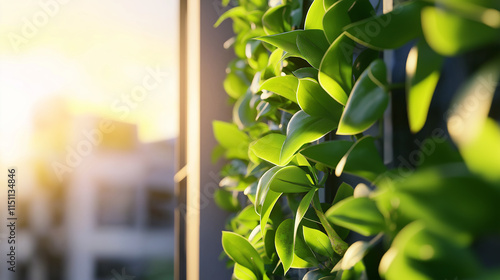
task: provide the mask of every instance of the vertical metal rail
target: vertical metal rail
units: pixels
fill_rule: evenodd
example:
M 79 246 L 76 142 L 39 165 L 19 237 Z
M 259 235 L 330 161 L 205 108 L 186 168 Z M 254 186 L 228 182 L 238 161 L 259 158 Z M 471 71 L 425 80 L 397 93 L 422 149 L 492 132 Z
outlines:
M 393 148 L 393 136 L 392 113 L 392 97 L 389 102 L 388 106 L 384 114 L 383 129 L 383 159 L 385 164 L 390 166 L 393 162 L 394 153 Z M 394 62 L 394 50 L 384 50 L 384 61 L 387 66 L 387 75 L 389 83 L 393 82 L 392 81 L 392 74 Z M 383 14 L 387 13 L 393 10 L 393 0 L 383 0 Z
M 185 169 L 187 162 L 186 152 L 187 132 L 187 52 L 187 0 L 179 0 L 179 132 L 176 147 L 176 170 L 178 173 Z M 186 208 L 186 176 L 182 176 L 176 181 L 175 194 L 177 203 L 175 213 L 175 241 L 174 280 L 186 280 L 186 222 L 185 218 Z

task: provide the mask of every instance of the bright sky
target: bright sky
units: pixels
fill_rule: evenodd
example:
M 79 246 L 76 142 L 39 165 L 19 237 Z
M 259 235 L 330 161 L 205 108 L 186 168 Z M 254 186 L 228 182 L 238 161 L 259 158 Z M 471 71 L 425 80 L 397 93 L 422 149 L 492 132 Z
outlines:
M 29 140 L 34 108 L 37 104 L 55 95 L 63 96 L 71 100 L 71 111 L 78 114 L 95 114 L 138 125 L 140 140 L 147 142 L 173 137 L 177 134 L 178 63 L 178 2 L 170 0 L 0 0 L 0 154 L 2 158 L 14 158 L 22 155 Z

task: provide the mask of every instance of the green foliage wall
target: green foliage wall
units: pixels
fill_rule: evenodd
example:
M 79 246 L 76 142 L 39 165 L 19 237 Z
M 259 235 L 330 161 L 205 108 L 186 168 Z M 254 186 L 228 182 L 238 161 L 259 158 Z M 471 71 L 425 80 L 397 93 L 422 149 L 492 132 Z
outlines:
M 213 159 L 225 158 L 228 162 L 221 171 L 222 181 L 214 199 L 221 208 L 234 213 L 222 235 L 223 256 L 234 272 L 232 278 L 244 280 L 271 279 L 500 279 L 500 265 L 487 258 L 498 253 L 487 249 L 500 242 L 500 125 L 491 116 L 495 108 L 491 106 L 500 76 L 500 2 L 491 0 L 416 0 L 395 4 L 394 11 L 383 14 L 367 0 L 291 0 L 285 1 L 239 0 L 236 5 L 221 16 L 216 25 L 231 17 L 235 36 L 224 45 L 234 49 L 236 57 L 228 66 L 224 87 L 233 106 L 233 122 L 213 121 L 214 134 L 220 145 L 214 149 Z M 376 147 L 386 139 L 374 127 L 382 128 L 382 120 L 395 89 L 405 89 L 409 127 L 412 133 L 418 133 L 426 124 L 431 100 L 443 93 L 436 89 L 447 60 L 454 57 L 465 57 L 477 66 L 459 86 L 448 109 L 442 113 L 447 122 L 447 129 L 435 128 L 433 135 L 420 145 L 423 150 L 412 153 L 418 162 L 416 170 L 388 169 Z M 394 84 L 389 81 L 382 50 L 411 46 L 406 62 L 406 83 Z M 342 181 L 353 176 L 358 178 L 356 186 Z

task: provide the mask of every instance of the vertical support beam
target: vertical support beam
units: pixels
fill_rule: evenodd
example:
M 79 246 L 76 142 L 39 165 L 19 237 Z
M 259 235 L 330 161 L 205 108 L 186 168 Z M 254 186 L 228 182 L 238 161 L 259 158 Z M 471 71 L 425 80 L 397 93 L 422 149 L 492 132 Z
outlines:
M 185 218 L 186 210 L 186 195 L 187 189 L 185 176 L 187 160 L 187 150 L 186 146 L 187 136 L 187 79 L 188 75 L 187 68 L 187 0 L 179 0 L 179 127 L 178 136 L 176 144 L 176 170 L 177 174 L 183 173 L 180 178 L 176 178 L 175 195 L 177 201 L 175 213 L 175 241 L 174 280 L 186 280 L 186 222 Z
M 393 136 L 392 113 L 392 98 L 391 98 L 384 114 L 384 121 L 383 125 L 384 131 L 383 130 L 384 137 L 383 154 L 384 164 L 388 165 L 392 164 L 394 155 L 393 146 Z M 388 82 L 391 83 L 392 81 L 392 74 L 394 62 L 394 50 L 384 50 L 384 61 L 387 67 L 387 72 Z M 387 13 L 393 10 L 393 0 L 383 0 L 383 14 Z
M 219 188 L 217 174 L 221 166 L 214 166 L 211 161 L 211 151 L 217 144 L 212 132 L 212 120 L 231 120 L 231 109 L 227 102 L 227 98 L 223 86 L 223 81 L 226 75 L 225 69 L 230 60 L 234 58 L 234 52 L 223 49 L 223 43 L 233 35 L 230 22 L 228 21 L 215 30 L 213 26 L 222 11 L 213 4 L 218 2 L 202 0 L 187 0 L 187 27 L 185 31 L 187 45 L 180 51 L 187 51 L 185 75 L 186 75 L 185 93 L 187 110 L 186 123 L 187 127 L 186 134 L 187 177 L 186 194 L 186 280 L 213 279 L 230 279 L 231 273 L 218 258 L 222 251 L 221 240 L 221 234 L 227 218 L 227 214 L 216 206 L 213 199 L 214 192 Z
M 200 0 L 187 0 L 187 45 L 185 50 L 187 50 L 187 72 L 189 75 L 186 90 L 188 103 L 187 110 L 187 179 L 186 214 L 186 275 L 188 280 L 198 280 L 200 260 L 199 252 L 200 246 L 200 185 L 200 126 L 201 128 L 200 119 L 200 75 L 200 47 L 201 43 L 200 36 Z

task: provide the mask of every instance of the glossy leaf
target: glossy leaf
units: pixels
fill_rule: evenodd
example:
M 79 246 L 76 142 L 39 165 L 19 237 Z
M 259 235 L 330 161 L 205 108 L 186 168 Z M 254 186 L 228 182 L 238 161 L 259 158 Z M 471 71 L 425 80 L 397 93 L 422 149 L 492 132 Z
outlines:
M 425 41 L 421 40 L 409 53 L 406 66 L 407 80 L 408 120 L 409 118 L 410 129 L 415 133 L 419 131 L 424 126 L 431 101 L 436 86 L 440 76 L 440 72 L 443 62 L 443 57 L 437 54 L 427 45 Z
M 433 49 L 438 53 L 447 56 L 456 55 L 472 49 L 498 41 L 498 36 L 500 36 L 500 29 L 491 27 L 480 22 L 460 16 L 460 14 L 435 7 L 426 7 L 422 12 L 422 26 L 426 40 Z
M 227 191 L 223 189 L 217 189 L 214 194 L 214 200 L 217 204 L 218 206 L 227 211 L 232 212 L 236 212 L 240 210 L 241 206 L 237 198 L 238 197 L 233 195 L 233 192 Z
M 337 134 L 342 135 L 352 135 L 360 133 L 367 129 L 382 117 L 389 101 L 389 96 L 387 89 L 386 67 L 382 60 L 375 60 L 365 71 L 356 83 L 349 98 L 338 127 Z
M 259 180 L 255 202 L 255 212 L 260 214 L 261 231 L 264 232 L 270 215 L 275 205 L 282 193 L 275 192 L 270 189 L 270 185 L 277 171 L 281 169 L 281 167 L 274 167 L 265 172 Z
M 354 42 L 344 35 L 342 35 L 336 39 L 326 52 L 321 62 L 319 69 L 318 80 L 322 87 L 338 102 L 343 105 L 345 105 L 352 87 L 352 62 L 353 58 Z
M 280 165 L 279 163 L 280 151 L 282 147 L 285 140 L 286 136 L 281 134 L 275 133 L 271 133 L 251 143 L 249 147 L 252 152 L 258 157 L 271 163 L 275 165 Z
M 303 50 L 308 52 L 307 54 L 313 57 L 316 55 L 309 53 L 310 50 L 317 49 L 326 50 L 329 45 L 327 40 L 322 30 L 311 29 L 309 30 L 296 30 L 279 34 L 259 37 L 255 39 L 266 42 L 275 46 L 285 51 L 291 55 L 301 57 L 307 59 L 302 53 L 297 45 L 298 36 L 301 35 L 301 40 L 303 44 Z M 311 46 L 311 42 L 313 43 L 314 47 Z
M 242 236 L 232 232 L 222 231 L 222 243 L 224 250 L 229 257 L 242 266 L 252 271 L 254 274 L 259 276 L 265 274 L 264 269 L 264 264 L 262 259 L 259 254 L 254 247 L 250 244 L 248 240 L 243 237 Z
M 310 6 L 306 16 L 305 21 L 304 29 L 323 29 L 322 19 L 325 13 L 325 10 L 323 0 L 314 0 L 312 4 Z
M 277 253 L 282 263 L 284 270 L 285 274 L 287 273 L 292 264 L 294 256 L 294 244 L 293 231 L 294 223 L 292 219 L 287 219 L 281 223 L 277 229 L 275 237 L 275 244 Z
M 310 146 L 300 151 L 300 153 L 310 160 L 319 163 L 323 164 L 330 168 L 335 169 L 337 165 L 353 144 L 352 142 L 343 140 L 337 140 L 333 141 L 329 141 L 325 142 L 315 145 Z
M 267 80 L 261 85 L 259 90 L 267 90 L 275 93 L 286 98 L 294 103 L 298 103 L 296 95 L 297 90 L 299 81 L 296 77 L 291 75 L 284 76 L 274 77 Z
M 359 80 L 358 79 L 362 74 L 369 66 L 369 65 L 379 57 L 380 52 L 375 50 L 369 49 L 365 49 L 364 51 L 359 54 L 355 61 L 353 65 L 353 73 L 355 80 Z
M 315 80 L 317 80 L 318 76 L 318 70 L 312 67 L 304 67 L 293 71 L 294 76 L 300 79 L 305 78 L 311 78 Z
M 385 230 L 385 222 L 384 217 L 377 208 L 376 202 L 366 197 L 356 198 L 351 197 L 341 201 L 330 208 L 325 214 L 328 220 L 333 223 L 357 232 L 363 235 L 368 236 L 379 233 Z
M 427 229 L 424 224 L 416 222 L 409 225 L 402 230 L 395 239 L 391 247 L 381 260 L 380 267 L 380 271 L 384 278 L 390 280 L 394 280 L 399 279 L 403 276 L 408 279 L 474 279 L 482 269 L 473 253 L 465 247 L 454 243 L 449 239 L 439 235 Z
M 271 8 L 266 11 L 262 18 L 262 22 L 264 30 L 268 36 L 269 35 L 276 34 L 285 32 L 290 31 L 290 24 L 287 20 L 290 12 L 287 4 L 281 4 L 283 5 L 278 5 Z
M 257 276 L 249 269 L 237 263 L 236 263 L 234 267 L 234 276 L 239 280 L 258 280 Z
M 313 186 L 313 183 L 310 177 L 302 168 L 295 166 L 286 166 L 276 171 L 276 173 L 271 180 L 270 185 L 270 189 L 276 192 L 281 193 L 297 193 L 306 192 L 310 191 Z
M 245 17 L 246 13 L 246 9 L 244 9 L 244 7 L 239 6 L 237 7 L 231 8 L 231 9 L 227 11 L 219 17 L 217 21 L 214 25 L 214 27 L 218 27 L 223 21 L 229 18 Z
M 345 26 L 351 24 L 351 18 L 349 17 L 348 10 L 352 5 L 355 0 L 341 0 L 332 5 L 326 12 L 323 18 L 323 25 L 325 34 L 329 42 L 332 43 L 343 33 Z
M 295 245 L 295 241 L 300 224 L 303 218 L 310 206 L 314 195 L 317 190 L 318 189 L 311 189 L 302 199 L 297 209 L 294 222 L 294 243 Z M 307 244 L 307 239 L 306 242 Z
M 221 146 L 228 150 L 227 156 L 233 158 L 248 159 L 248 151 L 249 137 L 243 132 L 239 130 L 237 126 L 233 124 L 220 121 L 214 121 L 213 126 L 214 136 Z M 232 135 L 232 137 L 225 137 L 228 135 Z
M 324 35 L 322 31 L 321 33 L 311 33 L 313 34 L 306 33 L 302 34 L 298 34 L 296 43 L 301 55 L 301 57 L 308 61 L 313 67 L 318 69 L 322 60 L 323 56 L 328 48 L 329 44 Z M 307 31 L 313 31 L 312 29 Z
M 362 241 L 357 241 L 350 246 L 343 257 L 341 266 L 342 270 L 348 270 L 355 266 L 357 263 L 361 261 L 366 254 L 368 249 L 370 248 L 370 244 L 368 242 Z
M 396 6 L 393 11 L 350 24 L 345 30 L 348 37 L 358 43 L 373 49 L 379 50 L 388 49 L 395 49 L 400 47 L 407 43 L 411 40 L 421 36 L 422 32 L 420 15 L 422 7 L 428 5 L 423 1 L 412 1 Z
M 344 182 L 339 186 L 339 187 L 336 194 L 334 199 L 332 203 L 332 205 L 334 205 L 339 202 L 343 200 L 352 196 L 353 196 L 354 192 L 354 189 L 348 184 Z
M 310 116 L 303 111 L 298 111 L 292 118 L 288 124 L 287 131 L 287 137 L 281 150 L 280 159 L 280 163 L 289 161 L 298 150 L 304 145 L 320 138 L 337 127 L 338 123 L 333 120 L 317 117 Z
M 232 98 L 237 99 L 244 95 L 247 91 L 249 86 L 250 86 L 250 83 L 243 73 L 243 72 L 239 71 L 236 71 L 228 73 L 223 83 L 224 88 L 227 94 L 232 97 Z
M 327 257 L 331 257 L 334 255 L 334 251 L 332 247 L 329 239 L 327 235 L 321 231 L 311 228 L 303 226 L 304 239 L 307 244 L 311 249 L 314 252 Z
M 374 139 L 370 136 L 364 136 L 355 143 L 346 153 L 340 161 L 335 170 L 335 174 L 339 176 L 343 173 L 347 173 L 362 177 L 371 182 L 374 182 L 376 178 L 387 171 L 387 170 L 375 146 Z
M 297 99 L 298 103 L 302 110 L 311 116 L 315 116 L 327 118 L 337 121 L 339 120 L 342 113 L 343 107 L 337 102 L 319 85 L 317 81 L 308 78 L 306 79 L 300 79 L 299 84 L 297 90 Z
M 249 105 L 251 101 L 253 95 L 248 91 L 244 96 L 240 97 L 233 107 L 233 119 L 240 129 L 254 125 L 257 115 L 257 111 Z

